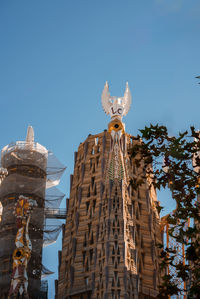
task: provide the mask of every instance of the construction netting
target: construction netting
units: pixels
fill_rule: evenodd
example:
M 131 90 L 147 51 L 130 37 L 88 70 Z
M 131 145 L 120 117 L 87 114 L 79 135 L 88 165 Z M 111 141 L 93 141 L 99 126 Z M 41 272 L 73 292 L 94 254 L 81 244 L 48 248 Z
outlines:
M 45 200 L 45 208 L 50 209 L 55 209 L 59 208 L 62 201 L 65 196 L 65 194 L 60 191 L 60 190 L 55 187 L 50 187 L 52 188 L 46 189 Z
M 46 219 L 46 224 L 42 226 L 37 225 L 37 218 L 38 217 L 34 216 L 30 225 L 29 226 L 29 235 L 31 236 L 31 240 L 33 244 L 33 248 L 35 246 L 36 242 L 40 241 L 42 237 L 44 246 L 46 246 L 56 242 L 58 236 L 62 229 L 63 223 L 57 219 L 51 219 L 52 221 L 51 223 L 47 222 L 50 219 Z M 0 259 L 3 255 L 8 256 L 12 251 L 14 248 L 14 240 L 16 235 L 17 229 L 13 229 L 13 227 L 15 223 L 11 222 L 12 223 L 7 223 L 1 235 L 0 257 Z M 39 218 L 42 213 L 38 213 L 38 208 L 36 213 L 37 213 Z
M 46 167 L 47 181 L 46 188 L 50 188 L 59 184 L 60 182 L 61 177 L 63 174 L 66 168 L 55 156 L 51 151 L 48 151 L 47 168 Z
M 1 152 L 1 159 L 2 165 L 3 167 L 8 169 L 14 165 L 33 165 L 43 170 L 46 170 L 46 166 L 48 154 L 48 150 L 44 147 L 38 143 L 32 142 L 33 143 L 28 143 L 25 141 L 18 141 L 14 143 L 12 143 L 4 147 Z
M 58 213 L 59 207 L 65 195 L 55 187 L 59 184 L 60 180 L 65 168 L 58 160 L 51 151 L 49 151 L 44 147 L 37 143 L 31 142 L 20 142 L 18 141 L 3 148 L 1 155 L 1 165 L 6 171 L 3 176 L 0 176 L 0 286 L 7 284 L 10 280 L 12 269 L 12 256 L 16 246 L 16 236 L 19 230 L 16 224 L 16 205 L 19 200 L 20 196 L 26 197 L 30 202 L 34 202 L 34 206 L 31 209 L 30 222 L 28 227 L 28 231 L 32 246 L 31 255 L 27 270 L 30 285 L 31 283 L 37 287 L 38 281 L 45 276 L 54 273 L 42 264 L 42 247 L 56 242 L 58 236 L 62 229 L 62 222 L 55 217 Z M 50 222 L 46 221 L 46 217 L 52 218 Z
M 3 148 L 1 155 L 1 165 L 5 168 L 3 168 L 7 173 L 0 186 L 0 200 L 2 203 L 5 196 L 7 201 L 11 201 L 11 203 L 17 199 L 15 195 L 22 194 L 29 196 L 33 195 L 41 199 L 39 206 L 48 209 L 58 209 L 64 197 L 64 194 L 58 190 L 55 186 L 59 184 L 61 176 L 65 170 L 65 166 L 61 164 L 51 151 L 47 151 L 44 147 L 37 143 L 30 143 L 18 141 L 18 142 L 9 144 L 9 145 Z M 0 204 L 0 214 L 2 210 L 2 208 Z M 44 172 L 39 172 L 39 170 L 43 170 Z M 10 206 L 9 209 L 11 211 Z
M 38 282 L 37 272 L 41 273 L 39 275 L 39 280 L 44 278 L 52 274 L 54 274 L 54 272 L 53 272 L 46 267 L 42 264 L 41 263 L 41 268 L 39 272 L 38 270 L 38 268 L 32 270 L 32 272 L 31 274 L 28 270 L 29 282 L 29 284 L 33 283 L 37 284 Z M 6 286 L 10 280 L 11 278 L 11 273 L 5 272 L 4 274 L 1 270 L 0 275 L 0 287 Z M 33 277 L 36 273 L 36 278 L 30 277 L 30 273 Z
M 51 244 L 55 243 L 59 235 L 62 230 L 62 226 L 63 226 L 62 222 L 57 219 L 46 219 L 46 223 L 44 227 L 43 242 L 43 246 L 45 247 Z
M 55 273 L 53 272 L 43 265 L 42 264 L 41 278 L 43 278 L 49 275 L 50 275 Z

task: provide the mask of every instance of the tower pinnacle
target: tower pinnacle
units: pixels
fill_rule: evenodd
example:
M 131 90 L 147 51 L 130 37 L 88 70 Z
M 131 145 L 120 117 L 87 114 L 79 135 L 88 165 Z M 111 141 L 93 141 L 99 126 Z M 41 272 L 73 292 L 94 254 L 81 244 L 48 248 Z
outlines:
M 33 143 L 34 141 L 34 131 L 32 126 L 28 126 L 26 138 L 26 142 L 29 143 Z
M 107 80 L 106 82 L 103 90 L 101 99 L 103 108 L 105 112 L 108 116 L 109 113 L 112 119 L 113 118 L 118 117 L 121 121 L 123 116 L 127 115 L 128 112 L 130 108 L 132 98 L 128 84 L 128 82 L 127 81 L 125 91 L 123 97 L 120 97 L 110 96 L 109 88 Z

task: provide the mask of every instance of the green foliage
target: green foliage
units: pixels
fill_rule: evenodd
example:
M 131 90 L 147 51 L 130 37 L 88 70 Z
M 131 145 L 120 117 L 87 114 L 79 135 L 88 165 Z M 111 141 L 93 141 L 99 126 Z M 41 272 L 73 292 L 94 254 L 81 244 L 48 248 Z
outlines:
M 177 137 L 169 136 L 166 126 L 152 125 L 139 131 L 141 134 L 136 137 L 136 141 L 130 153 L 131 157 L 135 160 L 136 166 L 143 169 L 141 177 L 131 182 L 134 190 L 145 181 L 147 176 L 153 177 L 152 184 L 156 189 L 169 188 L 176 203 L 176 208 L 175 212 L 169 215 L 167 220 L 169 224 L 169 235 L 180 244 L 184 244 L 186 249 L 186 265 L 184 260 L 176 262 L 177 251 L 173 249 L 163 247 L 161 250 L 161 262 L 160 266 L 162 271 L 165 270 L 162 279 L 162 283 L 160 290 L 159 298 L 167 298 L 171 295 L 179 295 L 184 291 L 179 288 L 178 284 L 171 275 L 166 275 L 166 270 L 169 265 L 175 269 L 177 277 L 181 278 L 188 286 L 187 294 L 193 298 L 198 298 L 200 291 L 200 215 L 199 207 L 200 203 L 197 201 L 197 197 L 200 192 L 200 176 L 194 170 L 193 166 L 200 167 L 200 159 L 197 155 L 194 160 L 194 154 L 200 152 L 200 141 L 199 134 L 192 126 L 189 131 L 179 133 Z M 192 219 L 194 226 L 187 226 L 188 219 Z M 163 208 L 157 207 L 159 212 Z M 192 166 L 192 158 L 194 165 Z

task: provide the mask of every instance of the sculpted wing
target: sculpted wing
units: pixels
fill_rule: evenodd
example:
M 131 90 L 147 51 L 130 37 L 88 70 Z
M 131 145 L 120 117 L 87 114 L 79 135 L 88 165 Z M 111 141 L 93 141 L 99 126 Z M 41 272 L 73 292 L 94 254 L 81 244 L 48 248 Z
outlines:
M 109 109 L 111 105 L 110 99 L 110 95 L 109 91 L 108 82 L 106 81 L 102 94 L 101 98 L 102 106 L 104 110 L 107 115 L 109 114 Z
M 128 81 L 126 84 L 126 87 L 123 99 L 124 101 L 124 116 L 127 115 L 128 112 L 130 108 L 132 100 L 132 98 L 128 84 Z

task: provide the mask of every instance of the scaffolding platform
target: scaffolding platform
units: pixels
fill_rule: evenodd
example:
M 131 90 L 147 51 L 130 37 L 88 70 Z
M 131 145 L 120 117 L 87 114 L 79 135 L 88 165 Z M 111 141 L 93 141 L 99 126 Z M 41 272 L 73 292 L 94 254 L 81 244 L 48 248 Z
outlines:
M 66 209 L 62 208 L 64 209 L 60 208 L 56 209 L 51 209 L 47 208 L 49 209 L 45 209 L 45 217 L 48 219 L 66 219 Z

